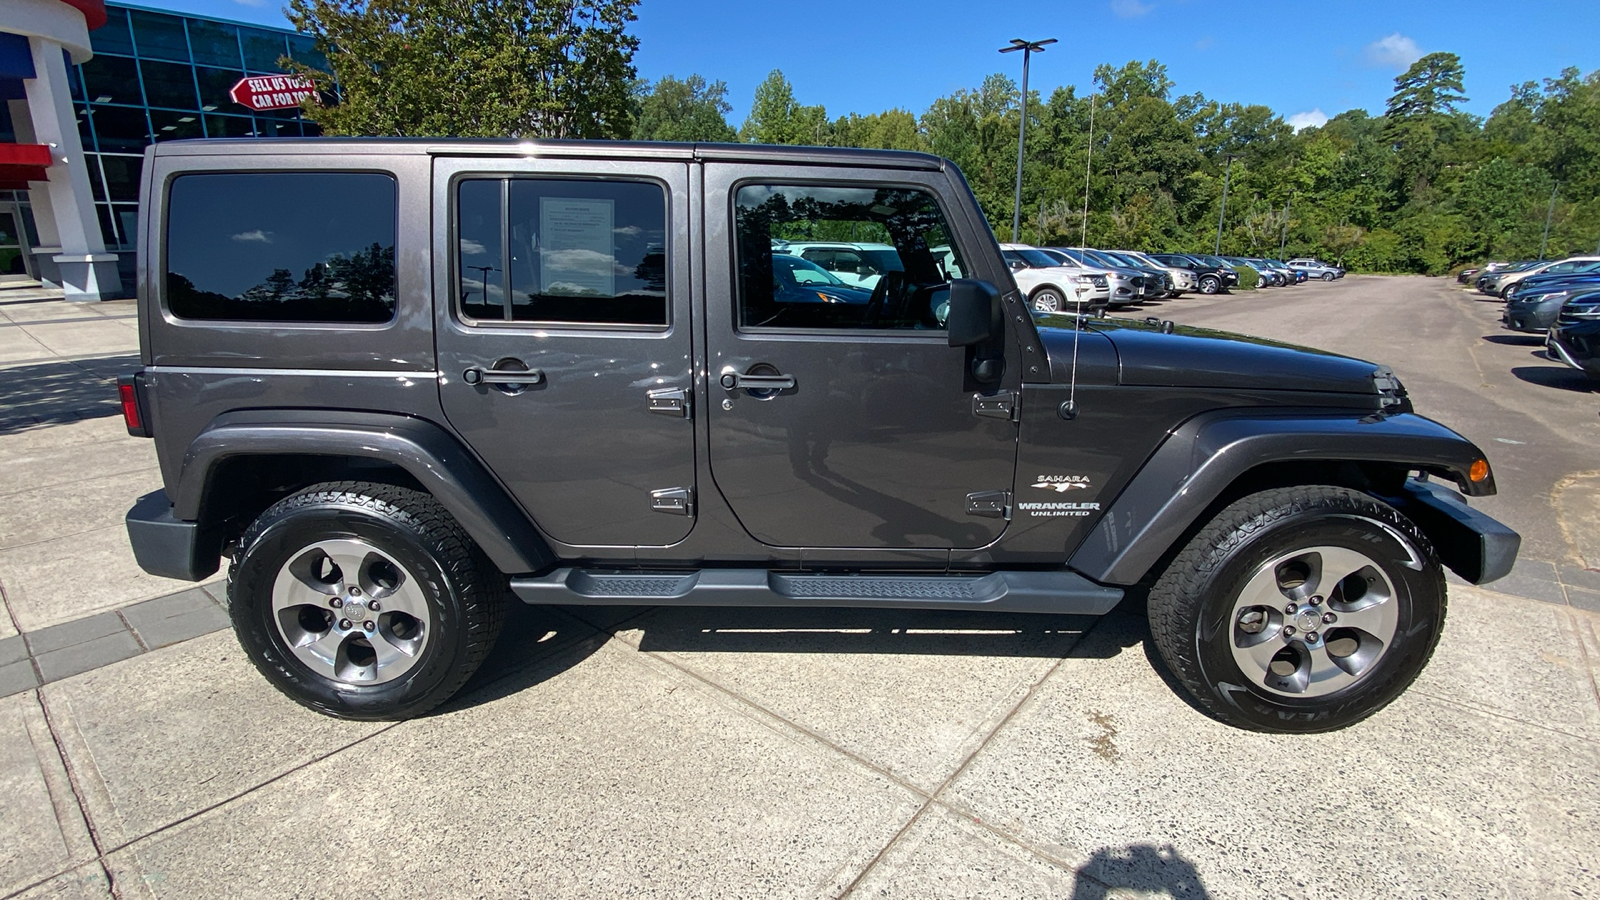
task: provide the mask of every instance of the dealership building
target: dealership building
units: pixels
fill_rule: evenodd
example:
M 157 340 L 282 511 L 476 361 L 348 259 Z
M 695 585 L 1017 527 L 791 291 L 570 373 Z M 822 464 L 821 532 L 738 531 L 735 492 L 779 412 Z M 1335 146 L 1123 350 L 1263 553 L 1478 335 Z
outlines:
M 0 4 L 0 160 L 0 283 L 37 281 L 61 288 L 69 299 L 91 300 L 133 295 L 139 179 L 144 148 L 161 140 L 212 137 L 281 137 L 319 134 L 318 126 L 301 118 L 298 108 L 258 109 L 253 106 L 283 104 L 283 90 L 257 99 L 233 89 L 243 83 L 282 89 L 283 79 L 254 80 L 284 74 L 279 61 L 285 57 L 321 68 L 327 66 L 309 37 L 295 32 L 95 0 L 3 0 Z

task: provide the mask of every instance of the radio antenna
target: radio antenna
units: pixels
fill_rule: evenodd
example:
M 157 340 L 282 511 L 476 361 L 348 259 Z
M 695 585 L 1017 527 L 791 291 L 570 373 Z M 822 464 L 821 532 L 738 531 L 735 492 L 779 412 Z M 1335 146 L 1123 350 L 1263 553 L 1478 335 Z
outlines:
M 1097 95 L 1091 94 L 1090 103 L 1090 113 L 1089 136 L 1087 147 L 1085 183 L 1085 198 L 1083 207 L 1082 228 L 1080 240 L 1080 246 L 1087 247 L 1087 210 L 1089 203 L 1094 125 L 1095 99 Z

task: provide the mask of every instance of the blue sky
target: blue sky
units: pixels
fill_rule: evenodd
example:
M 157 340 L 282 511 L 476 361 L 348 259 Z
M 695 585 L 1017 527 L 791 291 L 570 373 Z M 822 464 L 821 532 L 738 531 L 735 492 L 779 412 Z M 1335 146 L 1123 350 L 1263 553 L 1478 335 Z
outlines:
M 1015 0 L 1002 4 L 948 0 L 806 0 L 794 3 L 751 3 L 746 0 L 641 0 L 634 29 L 642 44 L 634 62 L 645 78 L 696 73 L 728 83 L 733 125 L 743 121 L 756 85 L 775 67 L 786 73 L 802 103 L 825 105 L 830 117 L 902 107 L 919 114 L 934 99 L 1001 71 L 1019 80 L 1021 55 L 996 52 L 1013 37 L 1060 40 L 1033 61 L 1029 86 L 1046 95 L 1058 85 L 1074 85 L 1086 93 L 1096 64 L 1156 59 L 1166 64 L 1179 93 L 1201 92 L 1214 100 L 1266 104 L 1285 117 L 1309 122 L 1356 106 L 1380 113 L 1398 74 L 1421 53 L 1449 50 L 1463 57 L 1469 112 L 1485 116 L 1509 95 L 1510 84 L 1556 76 L 1567 65 L 1589 72 L 1600 67 L 1600 4 L 1593 0 L 1548 0 L 1509 8 L 1502 2 L 1350 2 L 1312 6 L 1243 0 L 1092 0 L 1078 3 Z M 286 25 L 278 0 L 147 0 L 141 4 L 266 24 Z

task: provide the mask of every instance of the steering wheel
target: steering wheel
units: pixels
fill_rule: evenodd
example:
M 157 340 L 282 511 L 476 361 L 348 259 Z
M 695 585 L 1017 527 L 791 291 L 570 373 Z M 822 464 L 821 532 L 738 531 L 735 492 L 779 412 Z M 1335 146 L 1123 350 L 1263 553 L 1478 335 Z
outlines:
M 904 274 L 898 271 L 891 271 L 883 274 L 874 286 L 863 317 L 863 327 L 872 327 L 878 323 L 890 301 L 891 293 L 898 294 L 903 292 Z

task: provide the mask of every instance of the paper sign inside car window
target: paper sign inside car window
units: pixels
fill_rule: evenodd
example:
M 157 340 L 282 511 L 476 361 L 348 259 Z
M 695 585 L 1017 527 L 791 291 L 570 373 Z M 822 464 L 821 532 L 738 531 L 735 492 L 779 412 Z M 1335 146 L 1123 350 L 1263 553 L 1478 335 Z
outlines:
M 542 198 L 540 204 L 540 291 L 546 295 L 615 297 L 615 255 L 612 241 L 615 213 L 613 199 Z

